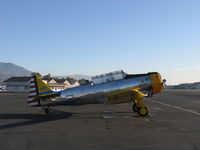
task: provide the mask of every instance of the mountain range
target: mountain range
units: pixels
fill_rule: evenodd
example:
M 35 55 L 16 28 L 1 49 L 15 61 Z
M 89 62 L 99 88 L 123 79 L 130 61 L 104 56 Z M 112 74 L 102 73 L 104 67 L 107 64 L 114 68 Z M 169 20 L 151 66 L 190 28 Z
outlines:
M 6 63 L 0 62 L 0 80 L 5 80 L 11 77 L 22 76 L 31 76 L 32 71 L 30 71 L 20 66 L 16 65 L 12 63 Z M 74 74 L 74 75 L 58 76 L 54 76 L 52 77 L 64 78 L 68 77 L 73 78 L 77 80 L 84 79 L 91 80 L 91 76 L 84 75 L 80 74 Z
M 16 65 L 12 63 L 6 63 L 0 62 L 0 79 L 3 80 L 10 78 L 8 77 L 19 76 L 30 76 L 32 72 L 22 67 Z

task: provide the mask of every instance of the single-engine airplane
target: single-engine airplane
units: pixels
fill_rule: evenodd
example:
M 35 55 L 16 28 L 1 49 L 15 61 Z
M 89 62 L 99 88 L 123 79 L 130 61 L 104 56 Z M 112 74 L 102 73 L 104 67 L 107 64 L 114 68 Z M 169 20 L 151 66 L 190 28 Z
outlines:
M 163 85 L 165 81 L 161 79 L 161 75 L 157 72 L 153 72 L 144 74 L 127 74 L 122 71 L 112 72 L 92 77 L 92 81 L 91 83 L 72 88 L 66 89 L 62 91 L 56 92 L 57 91 L 52 91 L 50 87 L 46 84 L 36 75 L 31 78 L 30 82 L 30 86 L 28 100 L 28 106 L 41 107 L 45 113 L 49 113 L 49 107 L 63 105 L 72 105 L 95 104 L 115 104 L 133 102 L 133 108 L 132 106 L 133 111 L 138 113 L 140 117 L 141 116 L 147 116 L 149 112 L 148 111 L 147 107 L 142 100 L 145 97 L 149 97 L 155 94 L 159 93 L 163 91 Z

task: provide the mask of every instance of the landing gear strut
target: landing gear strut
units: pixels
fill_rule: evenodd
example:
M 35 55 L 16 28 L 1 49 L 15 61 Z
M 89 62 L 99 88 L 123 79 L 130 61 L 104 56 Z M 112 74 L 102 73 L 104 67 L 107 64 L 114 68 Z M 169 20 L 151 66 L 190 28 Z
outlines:
M 134 103 L 132 108 L 134 112 L 136 112 L 140 115 L 138 116 L 142 116 L 143 117 L 148 115 L 148 110 L 146 106 L 142 100 L 134 100 Z

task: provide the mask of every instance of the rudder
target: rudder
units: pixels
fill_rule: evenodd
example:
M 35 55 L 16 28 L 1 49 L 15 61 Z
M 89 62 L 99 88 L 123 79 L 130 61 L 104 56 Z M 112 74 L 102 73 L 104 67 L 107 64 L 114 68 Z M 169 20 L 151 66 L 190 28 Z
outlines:
M 32 77 L 29 82 L 29 91 L 28 100 L 27 102 L 29 106 L 40 106 L 40 100 L 43 98 L 52 97 L 57 95 L 57 92 L 52 91 L 50 87 L 46 84 L 36 75 Z

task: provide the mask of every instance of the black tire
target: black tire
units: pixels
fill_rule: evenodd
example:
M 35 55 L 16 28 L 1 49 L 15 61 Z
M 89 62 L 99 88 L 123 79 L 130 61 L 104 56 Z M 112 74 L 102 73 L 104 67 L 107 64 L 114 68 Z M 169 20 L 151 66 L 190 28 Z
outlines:
M 148 115 L 148 113 L 149 113 L 147 108 L 145 107 L 141 108 L 140 107 L 137 113 L 140 115 L 138 116 L 144 117 Z
M 132 107 L 133 112 L 138 112 L 139 109 L 138 108 L 135 102 Z
M 49 113 L 49 109 L 47 108 L 44 110 L 46 115 L 47 114 Z

